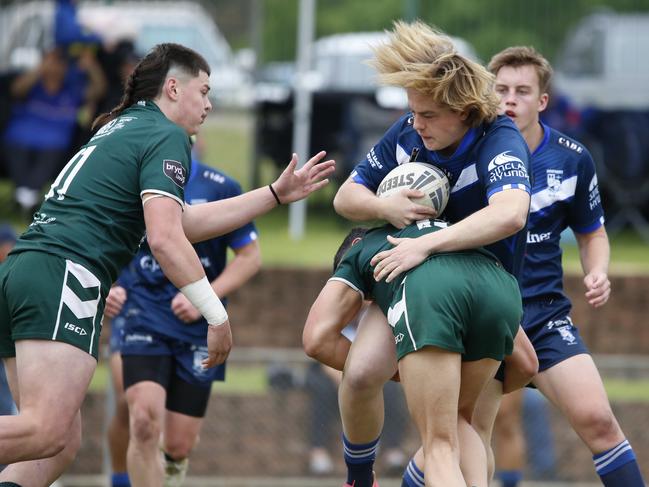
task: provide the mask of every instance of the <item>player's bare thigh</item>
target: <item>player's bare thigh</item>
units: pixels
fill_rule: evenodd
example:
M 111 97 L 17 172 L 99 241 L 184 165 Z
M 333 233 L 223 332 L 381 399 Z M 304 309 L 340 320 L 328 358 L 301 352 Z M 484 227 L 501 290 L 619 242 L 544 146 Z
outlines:
M 575 430 L 592 451 L 596 453 L 609 449 L 623 441 L 624 436 L 613 414 L 599 373 L 590 355 L 586 354 L 579 354 L 571 357 L 539 373 L 534 379 L 534 383 L 548 399 L 556 405 L 566 416 Z M 583 401 L 584 397 L 588 397 L 588 401 Z

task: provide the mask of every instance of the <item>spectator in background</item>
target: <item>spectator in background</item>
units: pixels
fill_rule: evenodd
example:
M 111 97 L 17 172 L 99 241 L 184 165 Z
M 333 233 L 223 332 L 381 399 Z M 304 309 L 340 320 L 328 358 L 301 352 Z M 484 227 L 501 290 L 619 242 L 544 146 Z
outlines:
M 3 139 L 8 172 L 15 185 L 15 199 L 24 215 L 29 216 L 40 201 L 41 191 L 44 185 L 57 173 L 69 150 L 81 108 L 93 106 L 105 91 L 105 79 L 92 50 L 84 49 L 77 58 L 70 58 L 62 48 L 57 47 L 45 53 L 39 66 L 16 77 L 11 84 L 10 91 L 14 104 Z
M 54 30 L 55 44 L 59 46 L 68 46 L 73 50 L 79 47 L 101 44 L 101 38 L 97 35 L 84 29 L 78 21 L 77 15 L 76 0 L 57 0 L 56 3 L 54 25 Z
M 540 115 L 541 122 L 573 138 L 580 138 L 583 132 L 582 125 L 582 115 L 578 108 L 574 106 L 568 96 L 558 92 L 550 86 L 549 98 L 547 107 Z
M 109 111 L 118 104 L 122 96 L 124 83 L 133 70 L 139 59 L 135 50 L 135 46 L 131 40 L 123 39 L 114 44 L 104 45 L 98 54 L 98 59 L 105 73 L 107 82 L 107 89 L 99 104 L 97 111 L 101 113 Z
M 16 242 L 17 236 L 12 226 L 6 223 L 2 223 L 0 226 L 0 264 L 4 261 Z

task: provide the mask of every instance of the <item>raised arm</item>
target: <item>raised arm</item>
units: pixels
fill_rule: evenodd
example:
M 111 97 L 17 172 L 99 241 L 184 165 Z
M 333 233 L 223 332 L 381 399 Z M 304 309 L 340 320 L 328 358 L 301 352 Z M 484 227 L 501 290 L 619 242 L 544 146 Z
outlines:
M 298 159 L 295 153 L 290 162 L 277 180 L 270 185 L 250 191 L 235 197 L 208 203 L 193 206 L 187 205 L 182 220 L 183 227 L 188 239 L 192 242 L 197 242 L 209 239 L 229 232 L 251 221 L 258 216 L 266 213 L 278 205 L 273 190 L 281 204 L 294 202 L 304 198 L 328 184 L 328 176 L 332 174 L 335 169 L 335 162 L 331 160 L 321 162 L 327 153 L 323 151 L 314 156 L 299 170 L 295 170 Z

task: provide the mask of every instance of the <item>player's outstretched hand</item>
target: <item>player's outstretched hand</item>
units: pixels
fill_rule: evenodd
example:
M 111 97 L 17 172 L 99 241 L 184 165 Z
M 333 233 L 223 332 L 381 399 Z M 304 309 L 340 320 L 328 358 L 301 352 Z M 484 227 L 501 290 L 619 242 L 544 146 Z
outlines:
M 300 169 L 296 170 L 298 160 L 298 156 L 294 153 L 291 160 L 280 176 L 272 185 L 273 188 L 282 204 L 294 202 L 305 198 L 313 192 L 319 190 L 330 182 L 327 178 L 335 171 L 335 160 L 322 161 L 326 154 L 326 151 L 321 151 L 306 162 Z
M 127 293 L 125 289 L 118 285 L 111 287 L 111 288 L 107 297 L 104 312 L 105 315 L 110 318 L 113 318 L 119 314 L 127 298 Z
M 428 251 L 422 244 L 420 238 L 396 238 L 388 235 L 387 239 L 394 247 L 388 250 L 377 253 L 371 260 L 371 265 L 375 267 L 373 275 L 377 282 L 385 279 L 385 282 L 389 283 L 403 273 L 422 263 L 429 255 Z
M 232 335 L 229 320 L 218 326 L 209 325 L 207 335 L 208 357 L 202 361 L 203 368 L 210 368 L 224 363 L 228 356 L 232 347 Z
M 404 190 L 390 196 L 379 198 L 381 217 L 397 228 L 402 229 L 415 221 L 437 217 L 437 211 L 433 208 L 414 202 L 413 200 L 424 196 L 423 192 L 413 189 L 402 189 Z

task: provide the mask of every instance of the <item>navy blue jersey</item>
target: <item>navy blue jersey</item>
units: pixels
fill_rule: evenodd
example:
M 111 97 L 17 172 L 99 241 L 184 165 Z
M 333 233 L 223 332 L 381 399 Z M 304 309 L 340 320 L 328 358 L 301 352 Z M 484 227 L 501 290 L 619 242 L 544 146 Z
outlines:
M 604 224 L 604 217 L 593 160 L 590 154 L 582 145 L 563 134 L 543 124 L 544 138 L 532 155 L 532 178 L 533 182 L 527 241 L 527 248 L 522 276 L 522 298 L 554 297 L 565 296 L 563 290 L 563 275 L 561 259 L 560 237 L 563 230 L 569 227 L 576 233 L 590 233 Z
M 396 166 L 408 162 L 421 162 L 433 164 L 445 172 L 451 185 L 451 196 L 442 217 L 451 222 L 458 222 L 488 205 L 488 199 L 497 192 L 514 188 L 530 192 L 528 173 L 529 152 L 526 143 L 514 123 L 507 116 L 500 116 L 494 121 L 469 130 L 453 155 L 447 158 L 434 151 L 427 150 L 412 124 L 412 114 L 407 114 L 398 120 L 369 152 L 365 160 L 357 165 L 351 175 L 354 181 L 375 192 L 383 178 Z M 518 277 L 525 247 L 526 228 L 516 234 L 485 247 L 497 256 L 507 270 Z
M 162 270 L 150 251 L 148 245 L 144 242 L 132 261 L 123 271 L 118 279 L 117 283 L 125 287 L 128 294 L 128 308 L 140 311 L 132 314 L 140 327 L 147 326 L 159 333 L 184 341 L 197 344 L 205 344 L 207 322 L 202 318 L 194 323 L 188 324 L 177 318 L 171 310 L 171 301 L 179 291 L 164 275 Z M 232 197 L 241 194 L 241 188 L 237 182 L 219 171 L 193 160 L 190 178 L 185 187 L 185 201 L 190 204 L 198 204 Z M 225 235 L 194 245 L 208 279 L 212 281 L 223 271 L 227 262 L 227 248 L 238 249 L 257 239 L 257 232 L 253 222 Z M 224 305 L 227 301 L 222 297 Z

